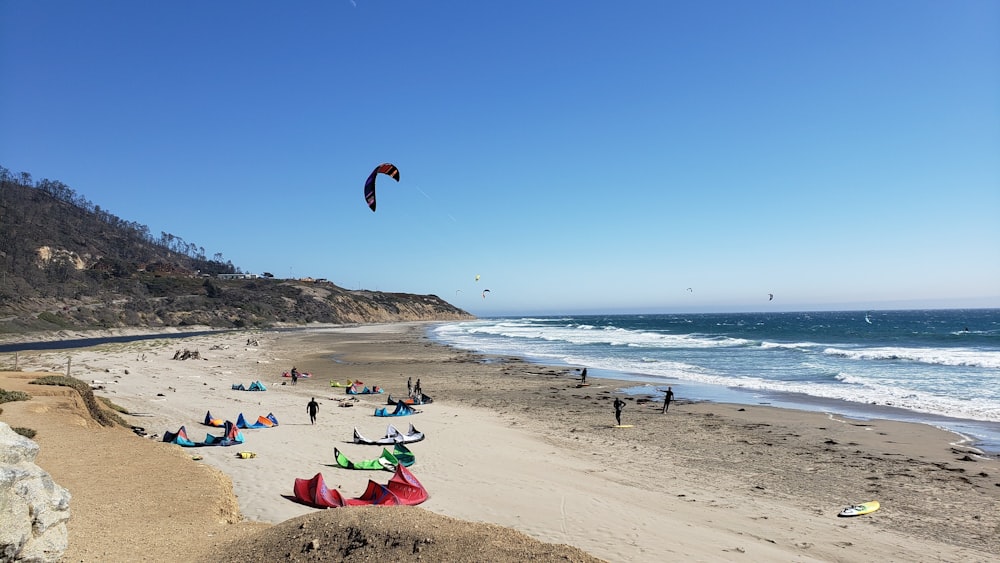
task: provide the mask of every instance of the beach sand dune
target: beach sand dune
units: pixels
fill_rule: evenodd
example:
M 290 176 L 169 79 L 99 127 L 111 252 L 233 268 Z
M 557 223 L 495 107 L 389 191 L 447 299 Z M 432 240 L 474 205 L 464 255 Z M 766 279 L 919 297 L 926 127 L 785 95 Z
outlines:
M 542 560 L 586 560 L 584 554 L 610 561 L 692 560 L 812 560 L 985 561 L 1000 557 L 1000 466 L 946 432 L 922 425 L 845 419 L 834 415 L 771 408 L 689 402 L 677 384 L 679 402 L 664 416 L 656 403 L 628 396 L 623 420 L 633 428 L 612 428 L 616 382 L 589 377 L 590 387 L 578 388 L 574 369 L 527 364 L 515 358 L 486 357 L 436 345 L 425 338 L 423 324 L 401 324 L 250 333 L 259 346 L 247 345 L 249 333 L 220 333 L 175 340 L 155 340 L 66 351 L 21 353 L 21 369 L 64 371 L 70 356 L 74 375 L 104 388 L 95 392 L 130 410 L 129 423 L 158 434 L 184 426 L 195 441 L 220 430 L 201 425 L 206 413 L 233 420 L 241 411 L 249 421 L 272 412 L 281 424 L 273 429 L 244 430 L 244 446 L 185 449 L 138 437 L 126 430 L 100 428 L 86 418 L 67 390 L 43 398 L 23 371 L 0 375 L 0 388 L 21 388 L 36 396 L 29 402 L 4 404 L 0 421 L 38 429 L 39 464 L 73 494 L 69 561 L 117 560 L 140 552 L 145 560 L 219 561 L 237 545 L 254 546 L 254 552 L 308 560 L 347 560 L 345 542 L 360 529 L 371 529 L 370 541 L 386 546 L 385 556 L 419 548 L 428 560 L 483 560 L 476 551 L 457 557 L 482 532 L 517 546 L 509 561 L 530 552 Z M 411 469 L 431 494 L 420 508 L 320 511 L 289 500 L 293 480 L 320 473 L 346 497 L 359 496 L 370 479 L 385 481 L 389 473 L 345 470 L 335 466 L 334 446 L 353 459 L 375 458 L 382 448 L 351 443 L 354 427 L 367 437 L 381 437 L 389 422 L 404 430 L 411 422 L 428 438 L 411 446 L 418 460 Z M 329 381 L 358 380 L 403 396 L 410 376 L 435 400 L 415 416 L 374 418 L 374 409 L 386 405 L 386 394 L 349 397 Z M 879 499 L 881 511 L 848 520 L 835 516 L 844 506 Z M 314 375 L 293 385 L 280 374 L 294 366 Z M 231 384 L 261 380 L 267 392 L 232 391 Z M 304 405 L 313 397 L 321 404 L 317 425 L 311 425 Z M 199 360 L 171 360 L 179 349 L 199 350 Z M 497 524 L 511 530 L 470 528 L 469 523 Z M 253 450 L 255 459 L 238 459 L 234 450 Z M 379 555 L 356 549 L 355 561 Z

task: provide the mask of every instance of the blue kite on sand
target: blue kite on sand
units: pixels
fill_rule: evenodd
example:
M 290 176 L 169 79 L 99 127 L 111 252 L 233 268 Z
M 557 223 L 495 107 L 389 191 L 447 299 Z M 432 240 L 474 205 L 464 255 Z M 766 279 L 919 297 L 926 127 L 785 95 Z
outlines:
M 271 412 L 266 416 L 259 416 L 256 422 L 251 424 L 247 422 L 243 414 L 244 413 L 239 413 L 236 425 L 238 428 L 249 429 L 270 428 L 278 425 L 278 422 L 275 416 Z
M 185 447 L 218 446 L 230 446 L 244 443 L 244 437 L 237 427 L 230 421 L 225 421 L 225 429 L 222 436 L 207 435 L 204 442 L 194 442 L 188 438 L 185 426 L 183 426 L 175 433 L 168 431 L 164 432 L 163 442 L 172 443 Z
M 266 387 L 258 380 L 253 382 L 248 386 L 244 386 L 242 383 L 236 384 L 232 384 L 232 390 L 249 391 L 267 391 Z
M 419 413 L 420 411 L 414 409 L 409 405 L 408 405 L 401 400 L 396 403 L 396 409 L 390 413 L 386 407 L 377 408 L 375 411 L 374 416 L 380 417 L 405 416 Z

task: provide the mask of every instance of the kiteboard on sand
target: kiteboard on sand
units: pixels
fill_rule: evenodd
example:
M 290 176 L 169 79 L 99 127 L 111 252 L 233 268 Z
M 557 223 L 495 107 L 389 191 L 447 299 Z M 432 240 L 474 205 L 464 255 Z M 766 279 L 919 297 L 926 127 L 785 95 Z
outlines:
M 841 517 L 849 517 L 867 514 L 875 511 L 880 508 L 880 503 L 877 501 L 872 501 L 864 503 L 849 506 L 844 509 L 837 515 Z
M 627 424 L 629 425 L 614 425 L 611 427 L 616 428 L 631 428 L 635 425 Z

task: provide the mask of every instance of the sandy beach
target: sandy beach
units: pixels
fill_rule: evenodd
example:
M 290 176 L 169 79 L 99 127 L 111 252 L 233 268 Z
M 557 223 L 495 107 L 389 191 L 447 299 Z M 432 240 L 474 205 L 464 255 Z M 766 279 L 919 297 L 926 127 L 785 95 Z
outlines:
M 858 421 L 824 413 L 690 401 L 677 386 L 679 400 L 663 415 L 659 403 L 628 396 L 622 422 L 632 428 L 614 428 L 612 402 L 622 382 L 588 378 L 589 387 L 580 387 L 576 368 L 532 365 L 515 358 L 482 356 L 434 344 L 425 337 L 422 323 L 226 333 L 103 345 L 84 349 L 20 352 L 17 371 L 0 372 L 0 388 L 31 392 L 32 401 L 4 403 L 0 422 L 37 429 L 41 451 L 37 463 L 73 494 L 68 561 L 211 561 L 294 518 L 335 518 L 339 510 L 321 511 L 289 500 L 294 479 L 321 474 L 347 498 L 361 495 L 369 479 L 385 481 L 390 473 L 346 470 L 335 466 L 334 447 L 356 460 L 375 458 L 382 448 L 351 443 L 354 428 L 367 437 L 382 437 L 389 422 L 403 430 L 411 423 L 428 437 L 411 447 L 417 458 L 412 470 L 431 494 L 419 510 L 465 521 L 497 524 L 550 544 L 564 544 L 606 561 L 694 560 L 699 561 L 988 561 L 1000 558 L 1000 462 L 981 455 L 954 434 L 923 425 L 883 421 Z M 206 414 L 235 421 L 240 412 L 250 421 L 272 412 L 280 422 L 276 428 L 244 430 L 244 445 L 186 449 L 120 429 L 103 429 L 85 417 L 72 390 L 27 384 L 40 373 L 64 373 L 68 364 L 73 375 L 100 388 L 94 392 L 129 410 L 126 421 L 158 436 L 185 426 L 190 437 L 199 441 L 221 430 L 202 424 Z M 373 410 L 386 405 L 387 394 L 404 397 L 409 376 L 435 401 L 409 417 L 377 418 Z M 385 388 L 386 394 L 351 397 L 329 382 L 352 380 Z M 836 517 L 845 505 L 880 500 L 879 512 L 852 518 Z M 280 375 L 294 366 L 313 375 L 294 384 Z M 313 396 L 321 404 L 316 424 L 311 426 L 305 406 Z M 234 391 L 232 385 L 261 381 L 267 392 Z M 13 369 L 14 354 L 0 354 L 0 369 Z M 198 351 L 199 359 L 173 360 L 183 350 Z M 236 451 L 254 451 L 256 458 L 239 459 Z

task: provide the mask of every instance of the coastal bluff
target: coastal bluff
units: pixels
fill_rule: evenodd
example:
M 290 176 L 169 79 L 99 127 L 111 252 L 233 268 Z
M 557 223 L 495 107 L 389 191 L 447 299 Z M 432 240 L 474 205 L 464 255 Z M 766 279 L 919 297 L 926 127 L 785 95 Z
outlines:
M 474 316 L 434 295 L 427 295 L 346 289 L 328 282 L 307 282 L 296 280 L 202 280 L 179 277 L 172 280 L 170 295 L 143 294 L 121 295 L 79 295 L 72 297 L 18 297 L 0 303 L 0 334 L 44 336 L 70 330 L 139 328 L 158 329 L 203 326 L 215 329 L 252 329 L 313 324 L 367 324 L 405 322 L 471 320 Z

